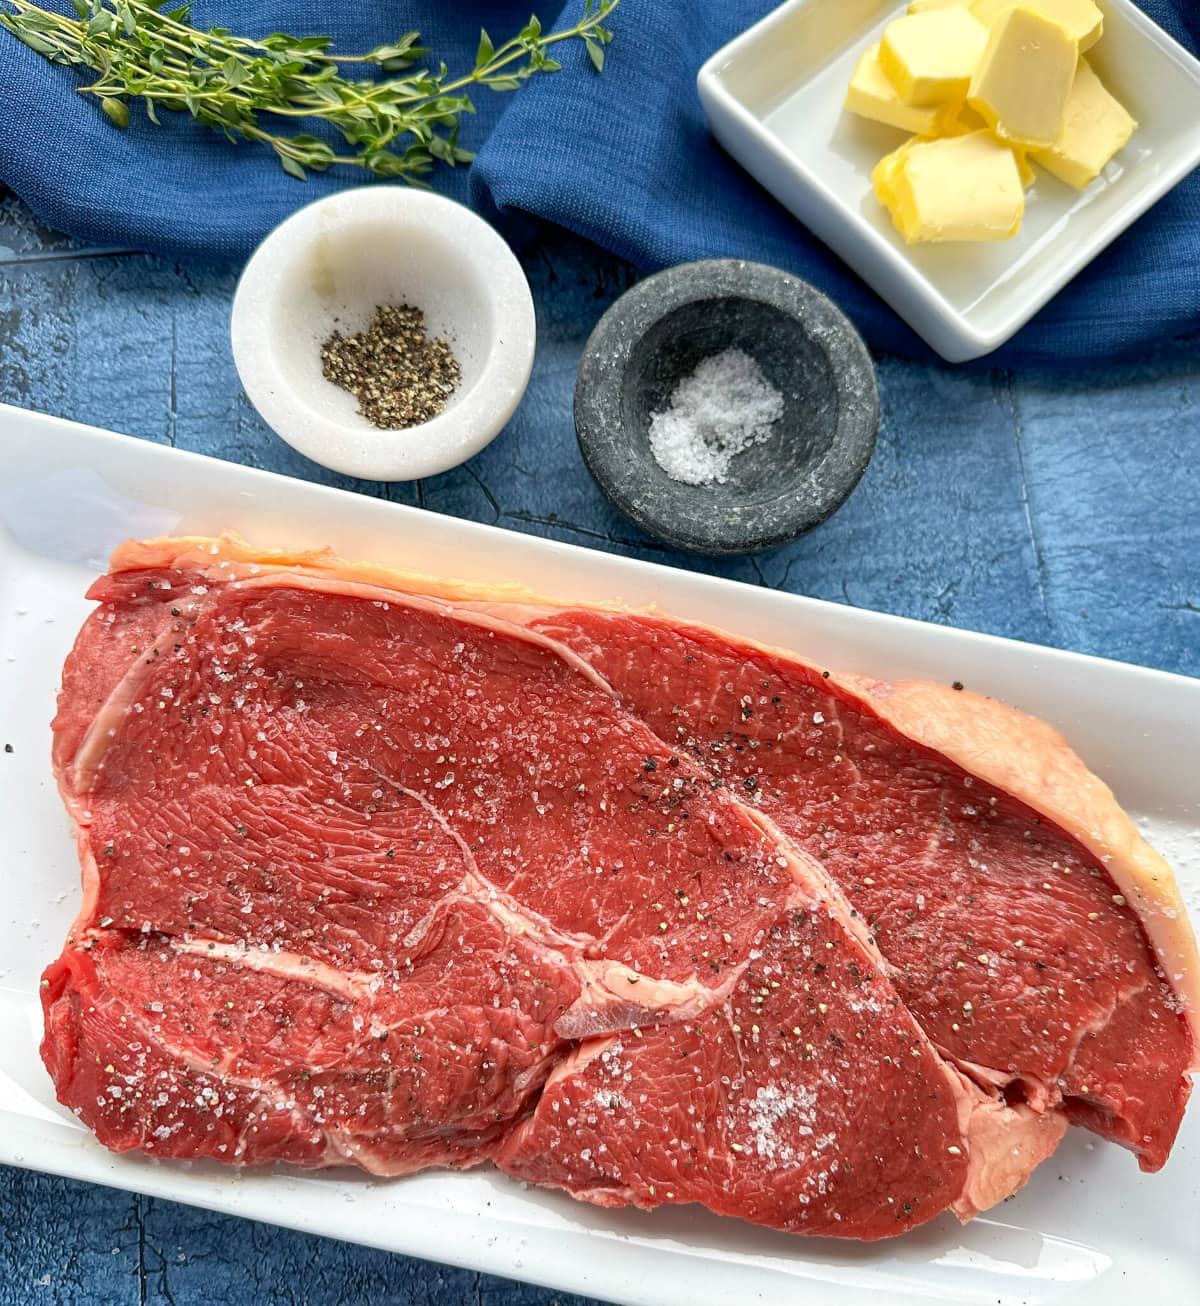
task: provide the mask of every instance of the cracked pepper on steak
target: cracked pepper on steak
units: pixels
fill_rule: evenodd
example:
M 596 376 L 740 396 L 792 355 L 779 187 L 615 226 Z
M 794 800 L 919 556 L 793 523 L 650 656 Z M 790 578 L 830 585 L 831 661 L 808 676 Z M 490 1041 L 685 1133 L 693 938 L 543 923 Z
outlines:
M 1163 1165 L 1182 1117 L 1196 1060 L 1200 975 L 1193 938 L 1172 875 L 1099 782 L 1051 729 L 991 700 L 937 686 L 830 674 L 791 654 L 658 614 L 551 603 L 519 591 L 436 581 L 321 554 L 260 551 L 232 537 L 126 543 L 89 594 L 97 602 L 66 664 L 54 732 L 54 767 L 78 832 L 84 903 L 63 952 L 43 976 L 44 1058 L 60 1097 L 109 1148 L 241 1164 L 356 1165 L 381 1176 L 482 1163 L 601 1205 L 689 1203 L 792 1232 L 873 1239 L 899 1233 L 949 1208 L 964 1220 L 1016 1191 L 1074 1123 L 1131 1148 L 1148 1171 Z

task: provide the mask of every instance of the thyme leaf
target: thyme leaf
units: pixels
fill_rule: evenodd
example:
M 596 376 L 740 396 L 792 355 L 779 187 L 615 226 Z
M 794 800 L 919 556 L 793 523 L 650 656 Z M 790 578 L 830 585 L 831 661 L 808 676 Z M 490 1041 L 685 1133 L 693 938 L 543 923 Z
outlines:
M 471 161 L 473 154 L 457 144 L 462 115 L 475 112 L 471 96 L 476 85 L 497 92 L 515 91 L 534 74 L 556 72 L 562 66 L 547 53 L 555 43 L 581 39 L 597 72 L 603 69 L 605 48 L 614 35 L 604 23 L 620 0 L 586 0 L 584 14 L 572 28 L 546 35 L 535 16 L 516 36 L 498 45 L 482 30 L 473 69 L 454 77 L 413 31 L 360 55 L 337 54 L 327 36 L 296 37 L 282 32 L 251 40 L 219 27 L 203 30 L 191 25 L 188 3 L 165 10 L 166 0 L 71 0 L 74 16 L 56 12 L 26 0 L 0 0 L 0 25 L 51 62 L 92 70 L 98 77 L 79 92 L 95 98 L 113 126 L 128 127 L 131 101 L 141 101 L 149 121 L 160 126 L 160 112 L 185 113 L 232 141 L 242 139 L 271 147 L 285 171 L 299 180 L 330 167 L 347 166 L 420 185 L 438 162 L 451 166 Z M 321 136 L 281 129 L 287 120 L 325 124 L 350 147 L 342 153 Z M 376 69 L 383 77 L 361 79 L 343 74 L 346 64 Z

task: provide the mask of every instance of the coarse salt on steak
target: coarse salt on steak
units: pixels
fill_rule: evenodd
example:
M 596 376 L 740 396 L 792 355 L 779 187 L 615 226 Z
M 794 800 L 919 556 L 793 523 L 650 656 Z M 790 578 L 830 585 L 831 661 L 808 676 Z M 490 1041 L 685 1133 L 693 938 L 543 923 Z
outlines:
M 737 644 L 707 631 L 716 655 L 679 682 L 675 654 L 691 670 L 697 628 L 634 625 L 626 614 L 531 607 L 526 596 L 419 579 L 326 556 L 261 553 L 228 538 L 126 544 L 91 593 L 98 602 L 67 663 L 55 731 L 55 770 L 78 829 L 85 902 L 62 956 L 46 970 L 44 1057 L 61 1097 L 109 1147 L 244 1163 L 355 1164 L 380 1175 L 485 1162 L 602 1204 L 692 1202 L 782 1229 L 872 1238 L 900 1232 L 949 1208 L 965 1218 L 1014 1191 L 1059 1141 L 1067 1109 L 1110 1135 L 1141 1128 L 1143 1157 L 1164 1156 L 1184 1103 L 1190 1032 L 1141 928 L 1150 909 L 1114 903 L 1078 926 L 1119 950 L 1129 981 L 1088 980 L 1101 995 L 1083 1015 L 1072 966 L 1097 970 L 1101 948 L 1081 945 L 1050 976 L 1070 997 L 1032 1003 L 1033 1020 L 1074 1019 L 1071 1033 L 1029 1036 L 1007 1062 L 952 1030 L 945 1003 L 929 998 L 930 958 L 948 959 L 958 921 L 936 899 L 912 939 L 872 906 L 824 835 L 832 828 L 877 870 L 891 859 L 913 878 L 987 881 L 972 825 L 951 857 L 928 832 L 964 773 L 931 743 L 914 769 L 900 730 L 881 717 L 837 725 L 879 764 L 832 778 L 820 733 L 777 756 L 748 730 L 729 752 L 759 756 L 757 771 L 721 762 L 725 731 L 702 733 L 734 700 L 740 730 L 762 707 L 720 663 Z M 798 660 L 776 671 L 791 721 L 818 715 Z M 1026 821 L 1030 805 L 978 779 L 992 831 Z M 1061 849 L 1078 881 L 1097 879 L 1079 843 L 1039 830 L 1037 856 Z M 1156 1037 L 1148 1041 L 1128 1025 L 1149 1003 Z M 753 677 L 755 649 L 736 653 Z
M 774 821 L 817 859 L 869 925 L 900 996 L 938 1047 L 968 1074 L 1042 1110 L 1062 1106 L 1071 1119 L 1135 1150 L 1143 1169 L 1162 1167 L 1182 1119 L 1197 1051 L 1193 1026 L 1198 983 L 1194 941 L 1169 868 L 1144 842 L 1108 792 L 1050 727 L 960 689 L 832 675 L 796 657 L 689 624 L 650 615 L 597 611 L 555 611 L 530 622 L 576 649 L 612 685 L 628 709 Z

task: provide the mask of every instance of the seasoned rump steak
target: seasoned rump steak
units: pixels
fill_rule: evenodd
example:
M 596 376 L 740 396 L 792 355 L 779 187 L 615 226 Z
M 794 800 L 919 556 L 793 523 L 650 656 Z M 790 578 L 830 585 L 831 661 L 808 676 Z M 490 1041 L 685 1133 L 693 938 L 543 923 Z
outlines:
M 877 1239 L 951 1210 L 964 1219 L 1014 1191 L 1060 1139 L 1068 1116 L 1135 1147 L 1148 1168 L 1164 1160 L 1186 1100 L 1194 945 L 1181 914 L 1169 929 L 1170 871 L 1138 899 L 1128 866 L 1152 854 L 1138 840 L 1108 862 L 1028 787 L 1007 783 L 982 745 L 972 762 L 888 714 L 871 685 L 828 678 L 796 659 L 664 618 L 534 605 L 526 596 L 425 581 L 321 555 L 259 554 L 233 539 L 161 541 L 119 549 L 63 674 L 53 761 L 78 833 L 85 902 L 65 948 L 43 977 L 44 1058 L 62 1099 L 110 1148 L 243 1163 L 354 1164 L 381 1175 L 484 1162 L 601 1204 L 691 1202 L 791 1231 Z M 976 746 L 990 705 L 965 705 L 965 746 Z
M 1003 754 L 1015 715 L 963 692 L 832 677 L 800 659 L 693 626 L 648 615 L 569 611 L 550 613 L 531 624 L 568 644 L 604 676 L 630 711 L 774 822 L 822 865 L 867 922 L 898 992 L 935 1044 L 968 1074 L 1042 1110 L 1062 1104 L 1072 1119 L 1134 1149 L 1144 1170 L 1161 1168 L 1174 1140 L 1189 1093 L 1193 1043 L 1188 1020 L 1138 917 L 1154 881 L 1123 893 L 1101 857 L 1032 805 L 1052 794 L 1061 767 L 1068 802 L 1087 795 L 1094 782 L 1050 730 L 1018 718 L 1019 734 Z M 1017 772 L 1009 792 L 989 782 L 979 748 L 1001 753 L 989 763 Z M 1169 879 L 1170 871 L 1150 854 L 1146 874 Z M 974 773 L 954 759 L 954 750 L 984 767 Z M 1116 823 L 1110 794 L 1109 811 L 1086 818 Z M 921 737 L 935 732 L 949 757 Z M 1136 837 L 1129 826 L 1113 842 Z M 920 697 L 914 712 L 905 694 Z

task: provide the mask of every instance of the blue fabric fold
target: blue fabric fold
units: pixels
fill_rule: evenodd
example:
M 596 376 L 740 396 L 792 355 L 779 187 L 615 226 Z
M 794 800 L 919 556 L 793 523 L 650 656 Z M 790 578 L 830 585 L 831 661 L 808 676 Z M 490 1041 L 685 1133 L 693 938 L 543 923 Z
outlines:
M 515 233 L 530 219 L 560 223 L 648 270 L 703 256 L 737 256 L 778 264 L 817 284 L 844 308 L 876 349 L 926 358 L 928 351 L 886 305 L 724 154 L 709 136 L 695 91 L 695 73 L 710 53 L 773 7 L 770 0 L 624 0 L 611 22 L 617 33 L 603 77 L 593 74 L 581 47 L 562 50 L 563 74 L 536 78 L 511 97 L 478 92 L 476 115 L 465 122 L 462 143 L 481 152 L 472 169 L 439 170 L 435 188 L 473 205 Z M 300 183 L 284 175 L 268 150 L 233 144 L 175 114 L 156 129 L 135 106 L 129 131 L 117 131 L 76 88 L 89 79 L 49 63 L 0 31 L 0 177 L 46 224 L 92 242 L 172 254 L 240 258 L 289 213 L 322 194 L 367 178 L 343 168 Z M 1194 174 L 1113 245 L 991 361 L 1008 366 L 1106 359 L 1200 330 L 1200 175 Z M 481 24 L 499 39 L 524 24 L 531 0 L 362 0 L 334 7 L 321 0 L 196 0 L 193 18 L 255 35 L 282 28 L 298 35 L 329 34 L 344 51 L 362 51 L 416 27 L 452 68 L 471 66 Z M 1200 11 L 1193 0 L 1144 0 L 1143 8 L 1191 51 L 1200 50 Z M 583 0 L 544 0 L 542 21 L 573 22 Z

